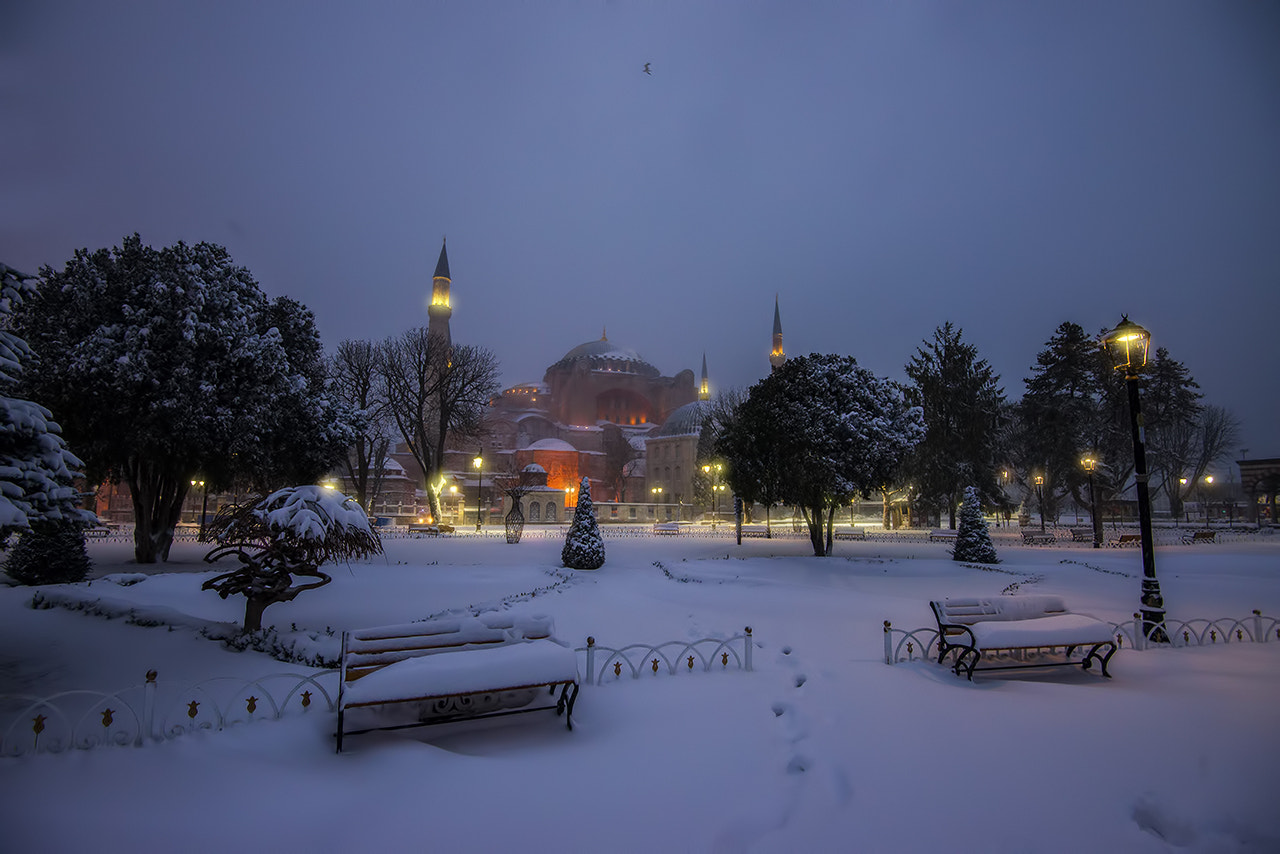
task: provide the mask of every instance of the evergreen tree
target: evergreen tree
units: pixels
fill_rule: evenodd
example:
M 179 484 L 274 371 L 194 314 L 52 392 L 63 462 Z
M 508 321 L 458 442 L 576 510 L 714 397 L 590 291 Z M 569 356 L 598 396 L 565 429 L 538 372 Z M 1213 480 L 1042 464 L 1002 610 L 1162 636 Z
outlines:
M 135 558 L 140 564 L 165 560 L 192 476 L 203 473 L 216 489 L 244 479 L 263 487 L 288 477 L 312 481 L 341 457 L 351 440 L 350 411 L 332 401 L 323 385 L 318 335 L 308 312 L 293 300 L 268 301 L 247 269 L 236 266 L 224 248 L 206 243 L 152 249 L 135 233 L 113 249 L 79 250 L 60 272 L 43 267 L 44 284 L 15 317 L 37 356 L 38 368 L 28 372 L 23 383 L 33 397 L 57 411 L 66 435 L 85 461 L 90 481 L 125 480 L 133 497 Z
M 933 341 L 926 341 L 904 369 L 915 385 L 906 389 L 908 402 L 921 408 L 925 425 L 925 438 L 916 446 L 910 467 L 911 477 L 926 504 L 947 507 L 949 527 L 955 529 L 957 505 L 966 484 L 976 484 L 981 496 L 992 502 L 999 496 L 997 454 L 1004 398 L 999 379 L 985 360 L 978 358 L 976 348 L 960 340 L 963 333 L 949 322 L 935 330 Z
M 9 330 L 10 313 L 35 291 L 32 278 L 0 263 L 0 544 L 13 532 L 28 529 L 32 522 L 41 519 L 62 519 L 89 522 L 92 516 L 76 508 L 76 494 L 71 485 L 74 470 L 83 464 L 66 449 L 59 427 L 48 410 L 32 401 L 10 396 L 17 385 L 25 363 L 33 358 L 26 341 Z
M 20 534 L 5 564 L 5 570 L 13 580 L 25 585 L 71 583 L 83 581 L 92 565 L 86 551 L 83 527 L 74 521 L 55 519 L 37 519 L 32 522 L 30 529 Z
M 590 494 L 590 480 L 584 476 L 580 482 L 578 501 L 562 552 L 562 562 L 565 567 L 582 570 L 595 570 L 605 563 L 605 549 Z
M 990 537 L 986 521 L 981 511 L 981 501 L 977 489 L 971 486 L 965 488 L 963 502 L 960 513 L 956 545 L 952 551 L 952 558 L 957 561 L 991 564 L 1000 563 Z

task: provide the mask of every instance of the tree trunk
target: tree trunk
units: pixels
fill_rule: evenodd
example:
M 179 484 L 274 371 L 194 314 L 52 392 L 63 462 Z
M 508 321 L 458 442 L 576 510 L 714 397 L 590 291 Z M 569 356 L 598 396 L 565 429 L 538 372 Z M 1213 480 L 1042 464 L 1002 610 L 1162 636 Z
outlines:
M 189 484 L 188 478 L 164 471 L 154 464 L 134 460 L 126 466 L 125 478 L 131 492 L 135 525 L 134 538 L 136 563 L 153 564 L 158 560 L 167 562 L 176 524 L 180 520 L 181 509 Z
M 266 607 L 277 600 L 270 598 L 246 596 L 246 607 L 243 628 L 245 632 L 254 632 L 260 630 L 262 626 L 262 617 Z

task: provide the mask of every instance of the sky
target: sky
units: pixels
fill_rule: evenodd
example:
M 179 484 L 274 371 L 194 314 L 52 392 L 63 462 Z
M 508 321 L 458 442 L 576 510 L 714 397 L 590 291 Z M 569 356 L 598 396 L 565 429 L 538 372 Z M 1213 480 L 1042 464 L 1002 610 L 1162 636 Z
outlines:
M 1192 371 L 1208 401 L 1240 417 L 1247 457 L 1280 457 L 1280 395 L 1275 395 L 1274 327 L 1280 304 L 1280 5 L 1254 2 L 717 2 L 255 3 L 9 1 L 0 15 L 0 259 L 27 272 L 64 265 L 76 249 L 114 246 L 136 230 L 149 245 L 207 241 L 224 245 L 271 296 L 290 295 L 312 308 L 328 349 L 345 339 L 381 340 L 425 323 L 431 273 L 446 235 L 452 279 L 453 339 L 493 350 L 507 383 L 533 381 L 573 346 L 601 337 L 637 351 L 669 376 L 707 361 L 713 387 L 746 387 L 766 375 L 775 296 L 779 300 L 787 353 L 837 352 L 895 380 L 923 340 L 950 320 L 994 367 L 1009 397 L 1019 398 L 1037 353 L 1065 320 L 1097 333 L 1129 315 Z

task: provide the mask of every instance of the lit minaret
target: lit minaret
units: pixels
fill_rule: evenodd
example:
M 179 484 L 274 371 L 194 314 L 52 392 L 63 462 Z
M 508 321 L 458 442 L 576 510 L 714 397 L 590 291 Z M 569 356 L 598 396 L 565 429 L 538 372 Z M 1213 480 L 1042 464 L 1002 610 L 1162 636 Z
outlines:
M 707 366 L 705 353 L 704 351 L 702 362 L 702 371 L 698 397 L 699 401 L 710 401 L 709 387 Z
M 433 279 L 431 302 L 428 308 L 429 321 L 428 334 L 442 336 L 447 346 L 451 347 L 451 338 L 449 322 L 452 312 L 450 304 L 450 286 L 451 282 L 445 245 L 442 239 L 442 247 Z
M 775 313 L 773 325 L 772 348 L 769 360 L 774 372 L 785 363 L 786 358 L 783 346 L 782 328 L 777 296 L 775 294 Z

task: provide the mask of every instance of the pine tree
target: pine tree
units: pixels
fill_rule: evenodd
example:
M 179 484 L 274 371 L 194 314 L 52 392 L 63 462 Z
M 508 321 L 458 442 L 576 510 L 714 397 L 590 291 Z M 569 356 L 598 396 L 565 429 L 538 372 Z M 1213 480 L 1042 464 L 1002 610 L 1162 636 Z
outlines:
M 591 570 L 597 569 L 605 563 L 605 549 L 590 494 L 590 478 L 583 477 L 580 484 L 578 501 L 573 518 L 562 552 L 562 564 L 570 569 Z
M 80 582 L 85 578 L 92 564 L 87 554 L 82 526 L 73 521 L 45 519 L 32 520 L 31 529 L 20 534 L 5 564 L 5 571 L 16 582 L 26 585 L 36 585 Z
M 960 513 L 956 545 L 952 552 L 953 560 L 989 564 L 1000 563 L 990 537 L 986 521 L 982 514 L 978 490 L 971 486 L 965 488 L 964 498 Z

